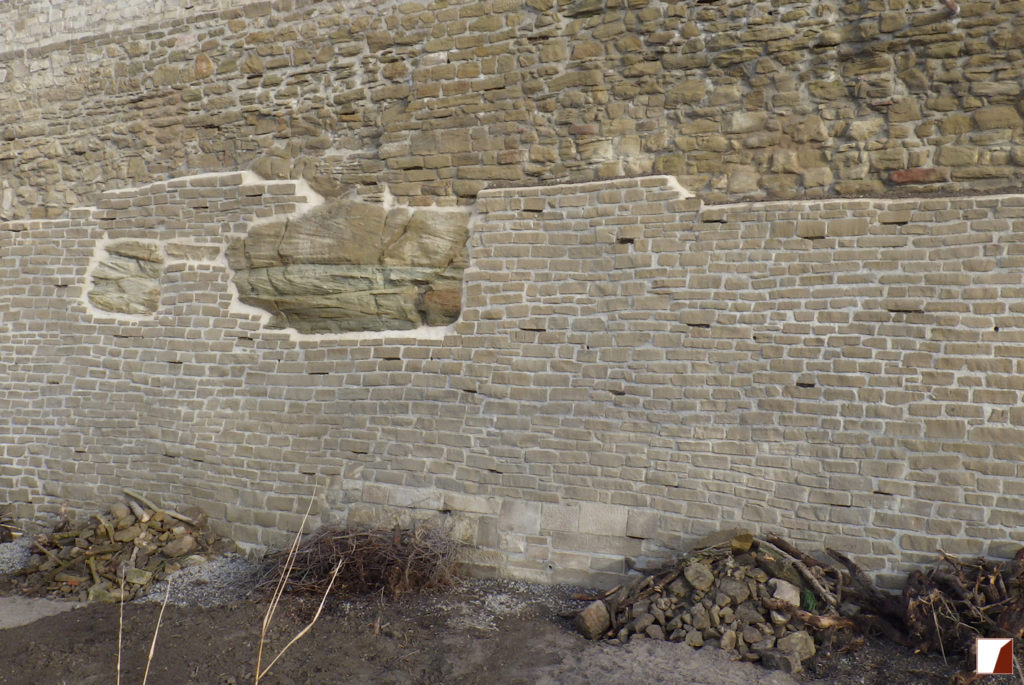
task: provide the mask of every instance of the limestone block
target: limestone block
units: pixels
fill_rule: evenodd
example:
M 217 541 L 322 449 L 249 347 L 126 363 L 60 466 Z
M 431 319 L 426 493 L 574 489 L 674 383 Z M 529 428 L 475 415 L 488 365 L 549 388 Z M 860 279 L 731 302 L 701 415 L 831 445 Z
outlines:
M 768 118 L 768 114 L 764 112 L 734 112 L 727 118 L 724 131 L 728 133 L 747 133 L 757 131 L 763 129 Z

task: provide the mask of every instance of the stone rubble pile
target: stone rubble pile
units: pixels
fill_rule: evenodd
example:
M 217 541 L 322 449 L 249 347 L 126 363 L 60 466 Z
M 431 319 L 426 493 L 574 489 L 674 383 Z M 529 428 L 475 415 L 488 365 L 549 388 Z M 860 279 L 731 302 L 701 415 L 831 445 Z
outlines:
M 695 648 L 711 646 L 726 650 L 739 660 L 758 661 L 768 667 L 792 673 L 802 671 L 802 663 L 817 653 L 815 637 L 820 631 L 853 627 L 853 623 L 839 614 L 856 614 L 858 607 L 849 603 L 837 610 L 816 594 L 815 584 L 828 595 L 828 581 L 805 564 L 771 544 L 742 531 L 729 531 L 725 541 L 698 549 L 667 569 L 635 577 L 598 597 L 575 616 L 574 623 L 585 637 L 620 642 L 643 638 L 683 642 Z M 818 606 L 829 611 L 813 613 Z
M 13 573 L 8 580 L 23 594 L 33 596 L 45 595 L 83 601 L 127 601 L 142 595 L 151 584 L 184 567 L 204 563 L 208 557 L 230 551 L 235 545 L 205 529 L 206 515 L 194 506 L 181 513 L 157 507 L 141 495 L 127 492 L 129 498 L 123 503 L 114 503 L 105 513 L 92 515 L 87 522 L 73 523 L 64 515 L 52 532 L 36 536 L 32 543 L 32 556 L 25 567 Z

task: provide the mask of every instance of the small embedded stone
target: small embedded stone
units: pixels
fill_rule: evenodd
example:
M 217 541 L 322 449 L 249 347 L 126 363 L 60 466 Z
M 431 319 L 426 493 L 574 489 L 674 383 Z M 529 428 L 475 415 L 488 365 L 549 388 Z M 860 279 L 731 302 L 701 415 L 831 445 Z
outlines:
M 896 184 L 932 183 L 941 182 L 948 180 L 948 170 L 940 168 L 929 168 L 918 167 L 914 168 L 894 171 L 889 174 L 889 181 Z

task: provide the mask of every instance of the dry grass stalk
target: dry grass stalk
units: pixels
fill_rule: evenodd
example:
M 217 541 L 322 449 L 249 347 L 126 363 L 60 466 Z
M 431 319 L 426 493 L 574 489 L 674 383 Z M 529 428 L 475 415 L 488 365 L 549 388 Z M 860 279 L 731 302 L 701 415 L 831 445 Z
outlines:
M 123 626 L 124 604 L 123 597 L 124 577 L 123 572 L 119 572 L 119 587 L 121 591 L 121 595 L 122 601 L 119 602 L 119 619 L 117 645 L 116 678 L 116 685 L 120 685 L 122 649 L 123 639 Z
M 288 648 L 300 637 L 308 631 L 319 616 L 321 610 L 318 610 L 313 622 L 282 649 L 266 668 L 262 670 L 262 656 L 267 634 L 286 586 L 288 577 L 291 572 L 301 540 L 302 533 L 311 511 L 316 495 L 316 491 L 314 491 L 289 550 L 285 564 L 263 619 L 257 653 L 257 660 L 254 678 L 254 685 L 259 685 L 259 681 Z
M 341 565 L 340 561 L 331 574 L 330 582 L 324 592 L 316 612 L 310 622 L 285 645 L 261 673 L 257 672 L 255 684 L 258 685 L 259 681 L 284 654 L 290 647 L 312 629 L 313 626 L 317 621 L 321 614 L 327 598 Z
M 160 627 L 162 622 L 162 618 L 169 598 L 171 583 L 171 577 L 168 577 L 165 595 L 158 617 L 148 655 L 143 678 L 142 685 L 146 685 L 151 664 L 154 654 Z

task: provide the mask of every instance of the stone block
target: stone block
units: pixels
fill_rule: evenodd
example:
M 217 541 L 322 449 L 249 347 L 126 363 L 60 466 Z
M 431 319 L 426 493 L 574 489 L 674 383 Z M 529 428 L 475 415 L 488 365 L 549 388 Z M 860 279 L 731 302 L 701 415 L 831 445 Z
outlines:
M 660 516 L 657 512 L 631 509 L 627 515 L 626 535 L 634 538 L 649 539 L 653 539 L 657 538 L 659 532 Z
M 579 528 L 579 520 L 580 512 L 579 505 L 575 504 L 568 505 L 548 503 L 543 503 L 541 511 L 540 529 L 573 532 L 577 532 Z
M 1024 127 L 1024 121 L 1016 110 L 1011 105 L 993 105 L 977 109 L 973 115 L 978 128 L 982 130 L 1010 128 L 1014 129 Z
M 948 181 L 950 176 L 948 168 L 938 167 L 929 168 L 915 167 L 916 168 L 905 169 L 894 171 L 889 174 L 889 182 L 900 185 L 907 184 L 915 184 L 936 183 Z
M 763 112 L 735 112 L 729 115 L 723 128 L 724 132 L 729 133 L 748 133 L 761 130 L 764 128 L 768 120 L 768 114 Z
M 611 536 L 626 536 L 629 508 L 623 506 L 590 502 L 580 502 L 579 533 L 584 534 Z
M 539 533 L 541 516 L 541 503 L 506 499 L 501 504 L 498 520 L 498 526 L 500 530 L 535 535 Z

